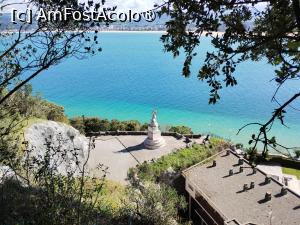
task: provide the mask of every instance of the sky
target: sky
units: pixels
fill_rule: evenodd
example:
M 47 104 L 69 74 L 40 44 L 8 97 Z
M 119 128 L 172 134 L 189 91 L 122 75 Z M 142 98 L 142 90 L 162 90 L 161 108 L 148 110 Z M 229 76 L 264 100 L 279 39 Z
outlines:
M 161 0 L 106 0 L 106 1 L 105 5 L 110 6 L 116 6 L 119 8 L 116 10 L 121 11 L 128 10 L 130 9 L 136 12 L 140 12 L 139 11 L 143 12 L 149 10 L 153 8 L 155 3 L 160 3 L 163 1 Z M 21 10 L 25 10 L 23 9 L 27 7 L 26 6 L 21 4 L 16 4 L 13 6 L 5 7 L 3 11 L 1 12 L 11 12 L 12 7 L 13 8 Z M 4 0 L 4 4 L 11 3 L 23 3 L 27 1 L 25 0 Z M 79 2 L 83 2 L 88 0 L 78 0 Z

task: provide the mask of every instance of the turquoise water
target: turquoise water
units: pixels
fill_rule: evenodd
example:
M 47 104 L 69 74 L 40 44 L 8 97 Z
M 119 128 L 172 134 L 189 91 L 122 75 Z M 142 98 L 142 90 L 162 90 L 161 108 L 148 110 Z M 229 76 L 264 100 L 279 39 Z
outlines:
M 206 52 L 214 50 L 209 43 L 209 39 L 203 37 L 202 46 L 198 49 L 199 57 L 194 61 L 191 78 L 185 78 L 181 76 L 183 57 L 174 59 L 169 53 L 164 53 L 162 43 L 158 41 L 161 34 L 155 33 L 105 33 L 100 35 L 103 50 L 101 54 L 84 60 L 70 59 L 47 71 L 32 82 L 35 91 L 42 92 L 45 98 L 60 105 L 64 106 L 68 116 L 78 116 L 82 115 L 97 116 L 104 118 L 125 120 L 130 119 L 136 119 L 147 123 L 153 109 L 158 109 L 158 119 L 161 125 L 186 125 L 192 127 L 195 132 L 210 132 L 237 142 L 247 142 L 255 127 L 246 130 L 238 136 L 236 134 L 238 129 L 245 124 L 251 122 L 264 122 L 268 119 L 276 105 L 270 101 L 276 87 L 275 82 L 270 82 L 274 70 L 264 62 L 248 62 L 240 65 L 235 73 L 239 83 L 237 87 L 222 90 L 222 99 L 217 105 L 208 105 L 209 88 L 206 83 L 196 80 L 197 70 L 203 62 Z M 290 146 L 300 146 L 300 123 L 299 112 L 289 108 L 287 116 L 288 129 L 275 123 L 273 134 L 277 136 L 281 142 Z M 294 91 L 300 87 L 298 82 L 290 82 L 279 94 L 279 98 L 283 100 L 292 96 Z M 292 105 L 300 108 L 300 100 Z

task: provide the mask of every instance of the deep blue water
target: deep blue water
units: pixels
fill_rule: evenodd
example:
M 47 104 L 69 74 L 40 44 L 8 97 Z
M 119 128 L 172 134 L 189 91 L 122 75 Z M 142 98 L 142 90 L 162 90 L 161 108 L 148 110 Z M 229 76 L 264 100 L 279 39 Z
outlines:
M 247 62 L 240 65 L 235 73 L 239 84 L 235 87 L 222 90 L 221 101 L 216 105 L 208 105 L 209 89 L 207 84 L 197 80 L 197 71 L 202 64 L 207 51 L 213 51 L 208 38 L 203 38 L 201 46 L 198 50 L 199 56 L 193 63 L 192 75 L 189 79 L 181 76 L 183 57 L 174 59 L 171 54 L 163 52 L 163 47 L 159 39 L 162 34 L 154 33 L 105 33 L 99 35 L 102 42 L 103 52 L 93 57 L 83 60 L 69 59 L 47 71 L 32 82 L 35 91 L 42 92 L 45 98 L 65 107 L 66 112 L 68 116 L 76 116 L 85 115 L 113 119 L 136 119 L 146 123 L 150 118 L 151 112 L 154 108 L 158 110 L 158 119 L 161 125 L 186 125 L 192 127 L 195 132 L 211 132 L 238 142 L 247 142 L 255 127 L 246 130 L 236 137 L 237 130 L 247 122 L 265 122 L 270 116 L 277 105 L 270 101 L 276 87 L 276 82 L 270 82 L 274 74 L 273 69 L 263 61 L 259 62 Z M 273 132 L 282 143 L 292 146 L 300 145 L 300 113 L 290 108 L 286 116 L 288 128 L 275 124 Z M 295 90 L 299 89 L 299 82 L 291 82 L 278 94 L 281 100 L 287 99 L 292 96 Z M 292 105 L 300 108 L 300 100 Z

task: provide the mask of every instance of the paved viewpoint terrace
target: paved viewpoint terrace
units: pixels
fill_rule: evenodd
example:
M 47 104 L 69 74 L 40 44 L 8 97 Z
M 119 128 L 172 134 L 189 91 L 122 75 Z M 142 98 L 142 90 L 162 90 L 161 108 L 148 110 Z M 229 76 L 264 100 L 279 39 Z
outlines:
M 122 183 L 126 183 L 127 172 L 129 168 L 134 167 L 138 164 L 143 162 L 148 161 L 159 158 L 164 155 L 166 155 L 177 149 L 182 148 L 186 146 L 184 139 L 178 140 L 171 136 L 163 136 L 166 142 L 165 146 L 158 149 L 154 150 L 145 149 L 143 143 L 147 136 L 103 136 L 96 139 L 95 144 L 95 149 L 91 153 L 89 161 L 89 168 L 96 168 L 99 163 L 109 167 L 107 177 L 112 180 L 121 182 Z

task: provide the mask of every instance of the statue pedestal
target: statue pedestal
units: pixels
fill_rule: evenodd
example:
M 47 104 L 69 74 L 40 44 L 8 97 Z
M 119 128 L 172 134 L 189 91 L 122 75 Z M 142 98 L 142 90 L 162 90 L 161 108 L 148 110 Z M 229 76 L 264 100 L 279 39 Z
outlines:
M 152 150 L 157 149 L 164 146 L 165 144 L 165 140 L 162 138 L 160 130 L 155 126 L 156 127 L 149 126 L 148 129 L 148 136 L 146 140 L 144 141 L 144 145 L 147 149 L 151 149 Z

